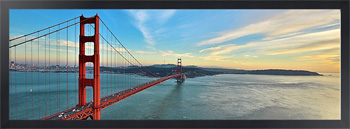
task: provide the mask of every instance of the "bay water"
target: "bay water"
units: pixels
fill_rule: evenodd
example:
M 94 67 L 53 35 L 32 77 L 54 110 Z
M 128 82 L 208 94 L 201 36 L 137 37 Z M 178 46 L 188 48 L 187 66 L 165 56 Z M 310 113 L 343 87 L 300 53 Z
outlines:
M 270 75 L 232 74 L 222 74 L 211 76 L 207 76 L 192 78 L 188 78 L 181 84 L 176 83 L 175 79 L 171 79 L 141 92 L 111 106 L 103 110 L 102 109 L 101 120 L 340 120 L 340 78 L 339 73 L 325 73 L 324 76 L 292 76 Z M 75 106 L 78 101 L 78 73 L 62 73 L 16 72 L 10 71 L 10 120 L 26 120 L 39 119 L 46 116 Z M 103 73 L 101 76 L 101 97 L 136 85 L 156 78 L 142 77 L 137 75 L 107 74 Z M 92 100 L 92 88 L 87 88 L 87 95 L 88 101 Z

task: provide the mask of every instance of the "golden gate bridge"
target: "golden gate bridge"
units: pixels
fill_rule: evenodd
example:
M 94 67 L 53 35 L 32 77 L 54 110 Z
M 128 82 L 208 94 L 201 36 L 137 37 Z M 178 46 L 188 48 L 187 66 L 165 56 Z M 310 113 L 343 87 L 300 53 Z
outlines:
M 140 92 L 165 81 L 174 78 L 180 83 L 184 80 L 184 74 L 182 71 L 182 61 L 178 57 L 176 69 L 169 71 L 167 75 L 161 76 L 149 70 L 136 59 L 131 53 L 120 41 L 100 17 L 96 14 L 94 17 L 88 17 L 80 16 L 25 35 L 18 36 L 9 40 L 10 44 L 10 59 L 14 60 L 10 68 L 15 71 L 23 71 L 25 74 L 25 79 L 21 80 L 16 76 L 17 72 L 10 76 L 10 92 L 14 93 L 13 102 L 10 106 L 16 107 L 9 111 L 11 118 L 17 119 L 19 111 L 25 112 L 25 119 L 38 115 L 39 120 L 85 120 L 89 118 L 96 120 L 101 120 L 101 110 L 106 108 Z M 80 75 L 74 77 L 75 93 L 74 97 L 68 96 L 69 84 L 69 72 Z M 131 78 L 131 75 L 137 73 L 125 72 L 129 67 L 137 71 L 139 77 L 147 76 L 153 78 L 151 81 L 143 82 L 139 79 Z M 18 97 L 18 87 L 20 83 L 25 84 L 25 96 Z M 38 106 L 38 112 L 34 114 L 34 102 L 45 103 L 45 108 Z M 92 87 L 92 100 L 87 102 L 87 88 Z M 119 82 L 123 83 L 116 83 L 117 78 L 111 74 L 124 74 L 125 77 Z M 66 84 L 66 102 L 61 102 L 65 94 L 60 91 L 65 82 Z M 18 109 L 18 100 L 25 100 L 25 109 Z M 43 91 L 36 94 L 41 94 L 42 98 L 34 98 L 33 91 Z M 120 90 L 114 89 L 115 85 L 125 85 L 124 89 Z M 61 74 L 52 79 L 52 72 Z M 124 72 L 115 72 L 117 68 L 124 69 Z M 57 88 L 56 93 L 49 93 L 53 88 Z M 63 73 L 66 73 L 66 82 L 61 81 L 64 77 Z M 100 69 L 100 65 L 110 69 L 104 70 Z M 39 76 L 39 74 L 33 72 L 42 72 L 44 77 Z M 56 107 L 56 113 L 49 109 Z M 69 104 L 71 99 L 75 99 L 74 103 Z M 74 64 L 69 64 L 70 60 L 74 60 Z M 101 70 L 106 76 L 101 77 Z M 55 106 L 50 101 L 57 101 Z M 77 60 L 77 48 L 79 52 L 78 61 Z M 62 108 L 62 103 L 68 104 Z M 20 67 L 19 62 L 25 63 Z M 44 85 L 43 90 L 39 85 Z M 77 38 L 77 32 L 81 33 Z M 90 72 L 92 77 L 87 76 Z M 79 26 L 79 32 L 76 26 Z M 71 42 L 69 39 L 75 39 Z M 37 84 L 38 88 L 34 89 Z M 62 39 L 65 35 L 66 39 Z M 136 81 L 137 85 L 133 85 Z M 56 53 L 52 54 L 53 50 Z M 45 110 L 44 114 L 41 113 Z M 33 100 L 38 99 L 38 101 Z

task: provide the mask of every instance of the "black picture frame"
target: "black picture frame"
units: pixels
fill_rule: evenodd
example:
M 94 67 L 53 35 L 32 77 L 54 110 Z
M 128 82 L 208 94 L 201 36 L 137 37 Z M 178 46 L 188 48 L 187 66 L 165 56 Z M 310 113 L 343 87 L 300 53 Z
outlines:
M 1 1 L 1 42 L 0 46 L 1 54 L 1 80 L 1 128 L 90 128 L 349 128 L 349 79 L 349 49 L 349 0 L 308 0 L 304 1 L 300 0 L 248 0 L 244 1 L 236 0 L 184 0 L 170 1 L 148 0 L 133 0 L 87 1 L 35 1 L 28 0 L 22 1 L 13 0 L 9 1 Z M 341 120 L 111 120 L 89 121 L 54 121 L 32 120 L 9 120 L 9 66 L 8 68 L 9 60 L 9 10 L 12 9 L 340 9 L 341 11 Z

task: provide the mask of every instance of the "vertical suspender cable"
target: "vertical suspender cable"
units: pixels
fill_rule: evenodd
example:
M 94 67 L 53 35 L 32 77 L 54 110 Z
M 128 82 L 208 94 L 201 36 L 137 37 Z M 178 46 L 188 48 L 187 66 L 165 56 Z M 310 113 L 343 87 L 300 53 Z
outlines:
M 59 75 L 58 71 L 59 73 L 59 67 L 58 62 L 59 58 L 58 60 L 59 52 L 59 47 L 58 49 L 59 43 L 59 37 L 57 32 L 56 35 L 56 74 L 57 72 L 56 77 L 56 82 L 57 80 L 56 87 L 56 91 L 57 89 L 56 93 L 57 97 L 56 95 L 56 100 L 57 112 L 59 112 L 59 89 L 58 91 L 59 87 L 58 89 L 59 85 Z
M 109 76 L 109 69 L 108 65 L 109 67 L 108 58 L 108 52 L 109 50 L 107 45 L 107 59 L 106 57 L 107 62 L 107 66 L 108 72 L 105 74 L 107 74 L 106 79 L 107 77 L 107 84 L 106 82 L 107 88 L 107 95 L 109 92 L 108 93 L 109 88 L 109 80 L 108 82 L 109 78 L 108 80 Z M 106 34 L 108 38 L 108 33 L 106 33 Z
M 16 53 L 16 47 L 14 48 L 15 50 L 15 61 L 14 66 L 15 64 L 15 79 L 14 77 L 15 81 L 15 84 L 14 82 L 16 88 L 17 84 L 17 76 L 16 78 L 17 74 L 16 76 L 17 72 L 17 66 Z M 13 118 L 13 110 L 12 112 L 12 120 Z
M 46 44 L 47 46 L 46 37 L 45 35 L 45 45 L 44 43 L 45 47 L 45 55 L 44 53 L 45 57 L 45 67 L 44 65 L 45 71 L 45 83 L 44 87 L 45 91 L 45 118 L 47 115 L 47 93 L 46 88 L 47 84 L 46 86 L 47 76 L 47 66 L 46 62 L 47 64 L 46 59 L 46 53 L 47 55 L 46 50 L 46 46 L 47 48 Z
M 49 44 L 48 42 L 49 46 L 48 44 L 49 48 L 49 54 L 48 52 L 49 60 L 48 64 L 49 68 L 49 72 L 48 70 L 49 74 L 48 72 L 49 76 L 48 85 L 48 90 L 50 93 L 50 82 L 51 78 L 50 75 L 51 71 L 51 67 L 50 63 L 51 65 L 50 61 L 51 63 L 50 56 L 51 51 L 50 47 L 51 49 L 50 45 L 51 46 L 50 42 L 50 38 L 51 38 L 49 34 L 49 41 L 48 39 Z M 51 113 L 51 108 L 50 104 L 51 106 L 51 102 L 50 100 L 48 105 L 49 113 L 50 115 Z M 49 94 L 49 98 L 51 99 L 51 94 Z M 50 30 L 49 28 L 49 32 L 50 34 Z
M 112 86 L 113 84 L 113 89 L 112 93 L 116 92 L 115 91 L 115 86 L 116 82 L 114 81 L 116 81 L 115 76 L 115 72 L 114 71 L 116 66 L 115 61 L 116 57 L 115 59 L 117 53 L 115 51 L 113 55 L 114 55 L 114 56 L 113 60 L 114 58 L 113 64 L 114 68 L 113 69 L 113 82 Z
M 59 49 L 57 49 L 58 53 L 58 71 L 60 71 L 61 71 L 60 66 L 61 66 L 60 59 L 60 53 L 61 45 L 60 47 L 61 43 L 60 36 L 60 31 L 58 31 L 58 45 Z M 61 102 L 60 101 L 60 86 L 61 88 L 60 82 L 61 78 L 60 80 L 60 74 L 61 76 L 60 72 L 58 72 L 58 111 L 60 111 Z M 59 24 L 59 28 L 60 30 L 60 26 Z
M 132 74 L 129 74 L 129 81 L 130 85 L 132 85 L 131 80 Z M 129 54 L 129 58 L 131 61 L 131 56 Z M 132 65 L 134 64 L 129 64 Z
M 66 94 L 67 108 L 67 110 L 69 106 L 68 95 L 68 21 L 67 23 L 67 47 L 66 51 L 67 49 L 66 56 L 66 70 L 67 68 L 66 77 Z
M 41 72 L 37 71 L 37 75 L 38 79 L 37 77 L 38 82 L 37 87 L 38 85 L 38 95 L 39 105 L 38 103 L 39 109 L 38 111 L 39 115 L 39 120 L 41 118 L 40 116 L 41 112 L 40 114 L 41 109 L 40 111 L 41 103 L 41 99 L 40 101 L 41 97 L 40 86 L 39 81 L 40 81 L 39 77 L 39 73 Z M 38 49 L 37 47 L 38 53 L 37 52 L 38 56 L 37 61 L 38 67 L 37 65 L 38 69 L 40 65 L 39 64 L 39 47 L 40 37 L 38 40 Z M 39 31 L 38 33 L 38 38 L 39 36 Z
M 104 62 L 103 59 L 103 52 L 102 54 L 103 50 L 103 44 L 102 43 L 104 42 L 100 41 L 99 40 L 100 44 L 99 49 L 100 49 L 100 53 L 102 56 L 100 56 L 100 66 L 104 67 L 103 66 Z M 104 94 L 103 87 L 103 77 L 101 77 L 101 75 L 104 73 L 102 72 L 103 70 L 104 69 L 100 68 L 100 74 L 101 80 L 100 79 L 101 83 L 100 88 L 101 93 L 101 97 L 104 97 L 104 95 L 103 92 Z M 98 33 L 100 37 L 101 32 L 101 28 Z
M 114 73 L 113 68 L 114 70 L 115 64 L 114 63 L 114 59 L 115 57 L 111 56 L 112 65 L 113 67 L 112 71 L 113 71 L 112 73 L 111 80 L 113 80 L 111 84 L 111 93 L 114 93 L 114 87 L 113 87 L 115 83 L 115 81 L 113 77 L 115 76 Z M 111 55 L 114 55 L 115 56 L 115 54 L 112 48 L 111 51 Z M 111 44 L 113 41 L 111 37 L 111 39 Z
M 15 84 L 15 118 L 17 121 L 17 84 Z M 15 48 L 15 54 L 16 52 L 16 46 Z M 16 59 L 16 53 L 15 55 L 15 61 Z M 26 67 L 26 66 L 25 65 L 25 67 Z M 17 72 L 17 71 L 16 70 L 16 72 Z M 16 79 L 16 76 L 15 77 Z
M 129 78 L 130 73 L 129 75 L 127 72 L 126 77 L 126 84 L 128 84 L 128 89 L 130 87 Z M 127 54 L 126 59 L 130 61 L 129 58 L 129 54 L 128 56 Z M 128 65 L 128 69 L 131 64 L 126 64 Z
M 9 120 L 13 119 L 12 114 L 12 110 L 11 108 L 13 107 L 11 102 L 13 102 L 12 98 L 11 97 L 12 92 L 13 94 L 12 88 L 11 86 L 15 84 L 13 84 L 14 82 L 14 76 L 15 75 L 11 74 L 11 69 L 13 69 L 12 66 L 12 62 L 15 60 L 11 58 L 14 58 L 12 54 L 14 53 L 11 53 L 13 49 L 9 49 L 10 52 L 9 57 L 10 64 L 9 65 L 9 76 L 10 74 L 9 78 L 10 76 L 9 81 L 10 81 L 9 84 Z M 11 41 L 9 41 L 9 45 L 11 45 Z
M 123 61 L 123 77 L 122 84 L 123 82 L 122 86 L 123 84 L 123 90 L 126 89 L 125 82 L 125 59 L 123 59 L 122 63 Z M 123 54 L 121 55 L 125 57 L 124 51 L 123 50 L 121 54 Z
M 124 81 L 125 89 L 127 89 L 126 76 L 126 69 L 124 71 Z M 126 60 L 124 60 L 124 67 L 126 68 L 127 66 Z M 124 57 L 126 57 L 126 52 L 124 52 Z
M 131 86 L 132 86 L 131 81 L 131 74 L 128 74 L 128 80 L 129 80 L 128 84 Z M 128 55 L 129 59 L 130 61 L 130 55 Z M 128 64 L 131 66 L 133 64 Z M 130 66 L 130 68 L 131 68 L 131 67 Z
M 121 58 L 116 57 L 118 58 L 117 59 L 116 63 L 118 68 L 120 67 L 120 64 L 118 63 Z M 116 77 L 117 82 L 119 83 L 118 80 L 120 78 Z M 118 48 L 118 43 L 117 45 L 117 50 Z M 118 55 L 119 54 L 115 55 L 118 56 Z
M 102 69 L 101 66 L 103 67 L 104 65 L 102 64 L 104 64 L 103 55 L 103 46 L 105 46 L 101 43 L 103 43 L 100 39 L 99 44 L 100 42 L 99 50 L 100 48 L 99 52 L 100 51 L 100 83 L 101 81 L 100 86 L 100 93 L 101 97 L 104 97 L 103 85 L 104 81 L 102 80 L 104 80 L 102 76 L 103 74 L 103 68 Z M 98 33 L 99 37 L 101 33 L 101 28 Z
M 127 70 L 125 71 L 126 73 L 125 78 L 126 80 L 125 79 L 126 88 L 129 88 L 128 79 Z M 125 58 L 126 56 L 125 64 L 127 69 L 129 64 L 127 61 L 128 59 L 127 55 L 128 56 L 126 52 L 125 51 Z
M 132 74 L 128 74 L 128 85 L 131 86 L 130 79 L 130 75 Z M 130 60 L 130 55 L 128 55 L 128 60 Z M 132 64 L 129 64 L 130 67 Z
M 74 36 L 75 40 L 74 43 L 75 41 L 74 45 L 75 43 L 75 49 L 74 47 L 75 53 L 75 57 L 74 55 L 75 59 L 75 63 L 74 66 L 75 72 L 74 77 L 75 75 L 75 86 L 74 84 L 75 90 L 75 98 L 74 96 L 75 100 L 75 106 L 77 103 L 77 72 L 76 61 L 77 53 L 76 38 L 77 38 L 76 35 L 76 25 L 74 25 L 75 27 L 75 32 Z M 76 19 L 75 22 L 76 24 Z
M 114 89 L 112 87 L 114 80 L 112 79 L 113 75 L 113 65 L 114 67 L 113 60 L 113 55 L 114 55 L 111 50 L 111 72 L 110 70 L 111 74 L 111 93 L 113 93 L 112 89 Z M 112 42 L 112 41 L 111 40 L 111 42 Z
M 26 94 L 25 92 L 26 96 L 25 102 L 26 104 L 26 121 L 28 118 L 28 102 L 27 99 L 28 101 L 27 96 L 27 90 L 28 92 L 27 87 L 28 87 L 27 84 L 27 69 L 25 69 L 25 84 Z M 27 65 L 27 47 L 26 46 L 28 45 L 25 44 L 25 65 Z M 25 37 L 25 42 L 26 40 L 26 35 Z M 16 50 L 16 47 L 15 48 Z
M 10 64 L 9 65 L 9 76 L 10 74 L 9 78 L 10 76 L 9 81 L 10 81 L 9 84 L 9 120 L 13 119 L 12 114 L 12 110 L 11 108 L 13 107 L 11 102 L 13 102 L 12 97 L 11 99 L 11 95 L 13 92 L 12 85 L 15 85 L 13 84 L 14 82 L 14 74 L 11 74 L 11 69 L 13 69 L 12 66 L 12 62 L 15 60 L 11 58 L 15 58 L 13 57 L 13 53 L 11 53 L 13 49 L 9 49 L 10 52 L 9 57 Z M 11 45 L 11 41 L 9 41 L 9 45 Z M 12 73 L 14 73 L 13 71 Z
M 117 85 L 116 87 L 117 81 L 117 79 L 116 74 L 117 76 L 116 71 L 117 66 L 118 68 L 117 61 L 118 58 L 116 57 L 118 56 L 116 52 L 115 54 L 115 64 L 114 75 L 114 79 L 116 83 L 114 83 L 115 85 L 115 87 L 114 90 L 115 88 L 114 92 L 118 91 L 117 90 Z
M 105 68 L 106 72 L 104 74 L 105 78 L 104 76 L 105 80 L 104 78 L 105 82 L 104 80 L 104 86 L 103 84 L 105 91 L 105 93 L 104 93 L 106 97 L 108 94 L 108 88 L 107 90 L 108 85 L 106 84 L 108 84 L 108 80 L 107 75 L 108 75 L 107 70 L 108 72 L 108 68 L 107 65 L 108 67 L 107 59 L 108 47 L 107 43 L 103 40 L 101 41 L 105 43 L 104 50 L 105 54 L 104 54 L 105 56 L 104 61 L 104 65 L 106 69 Z M 101 28 L 102 34 L 102 36 L 104 32 L 103 30 L 103 26 Z
M 31 90 L 31 94 L 32 104 L 31 102 L 32 110 L 32 119 L 34 119 L 34 103 L 33 105 L 34 101 L 34 97 L 33 94 L 34 96 L 33 87 L 33 71 L 32 73 L 33 69 L 32 71 L 33 67 L 32 69 L 33 59 L 32 60 L 33 56 L 33 52 L 32 48 L 33 50 L 33 45 L 32 44 L 33 44 L 31 40 L 31 61 L 30 67 L 31 65 L 31 71 L 30 69 L 31 73 L 31 87 L 30 92 Z
M 113 66 L 113 62 L 112 58 L 113 60 L 112 55 L 113 55 L 112 52 L 113 51 L 111 46 L 111 50 L 110 53 L 111 51 L 110 56 L 110 61 L 111 65 L 110 66 L 112 71 Z M 112 76 L 112 72 L 109 73 L 111 74 L 110 77 L 111 82 L 110 85 L 110 94 L 112 94 L 112 80 L 113 82 L 112 78 L 113 74 Z
M 13 69 L 12 66 L 12 62 L 15 60 L 11 58 L 15 58 L 13 56 L 12 50 L 14 49 L 9 49 L 10 53 L 9 51 L 10 54 L 9 55 L 9 79 L 10 83 L 9 81 L 9 113 L 8 111 L 9 115 L 9 120 L 13 119 L 12 116 L 12 110 L 11 108 L 13 107 L 11 102 L 13 102 L 12 98 L 11 97 L 12 92 L 13 94 L 12 88 L 11 86 L 15 84 L 13 84 L 14 82 L 14 76 L 11 71 Z M 9 41 L 9 45 L 11 45 L 11 41 Z
M 123 82 L 122 80 L 123 86 L 123 90 L 126 89 L 125 80 L 125 59 L 123 59 L 123 69 L 124 67 L 123 72 Z M 122 51 L 122 55 L 125 57 L 124 51 Z

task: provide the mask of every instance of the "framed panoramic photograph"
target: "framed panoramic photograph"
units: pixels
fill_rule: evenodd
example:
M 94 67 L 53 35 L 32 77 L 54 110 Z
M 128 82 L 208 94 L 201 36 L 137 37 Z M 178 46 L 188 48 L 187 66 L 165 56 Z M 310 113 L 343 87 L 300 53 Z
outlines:
M 51 1 L 1 1 L 1 128 L 189 128 L 349 128 L 349 1 L 232 1 Z

